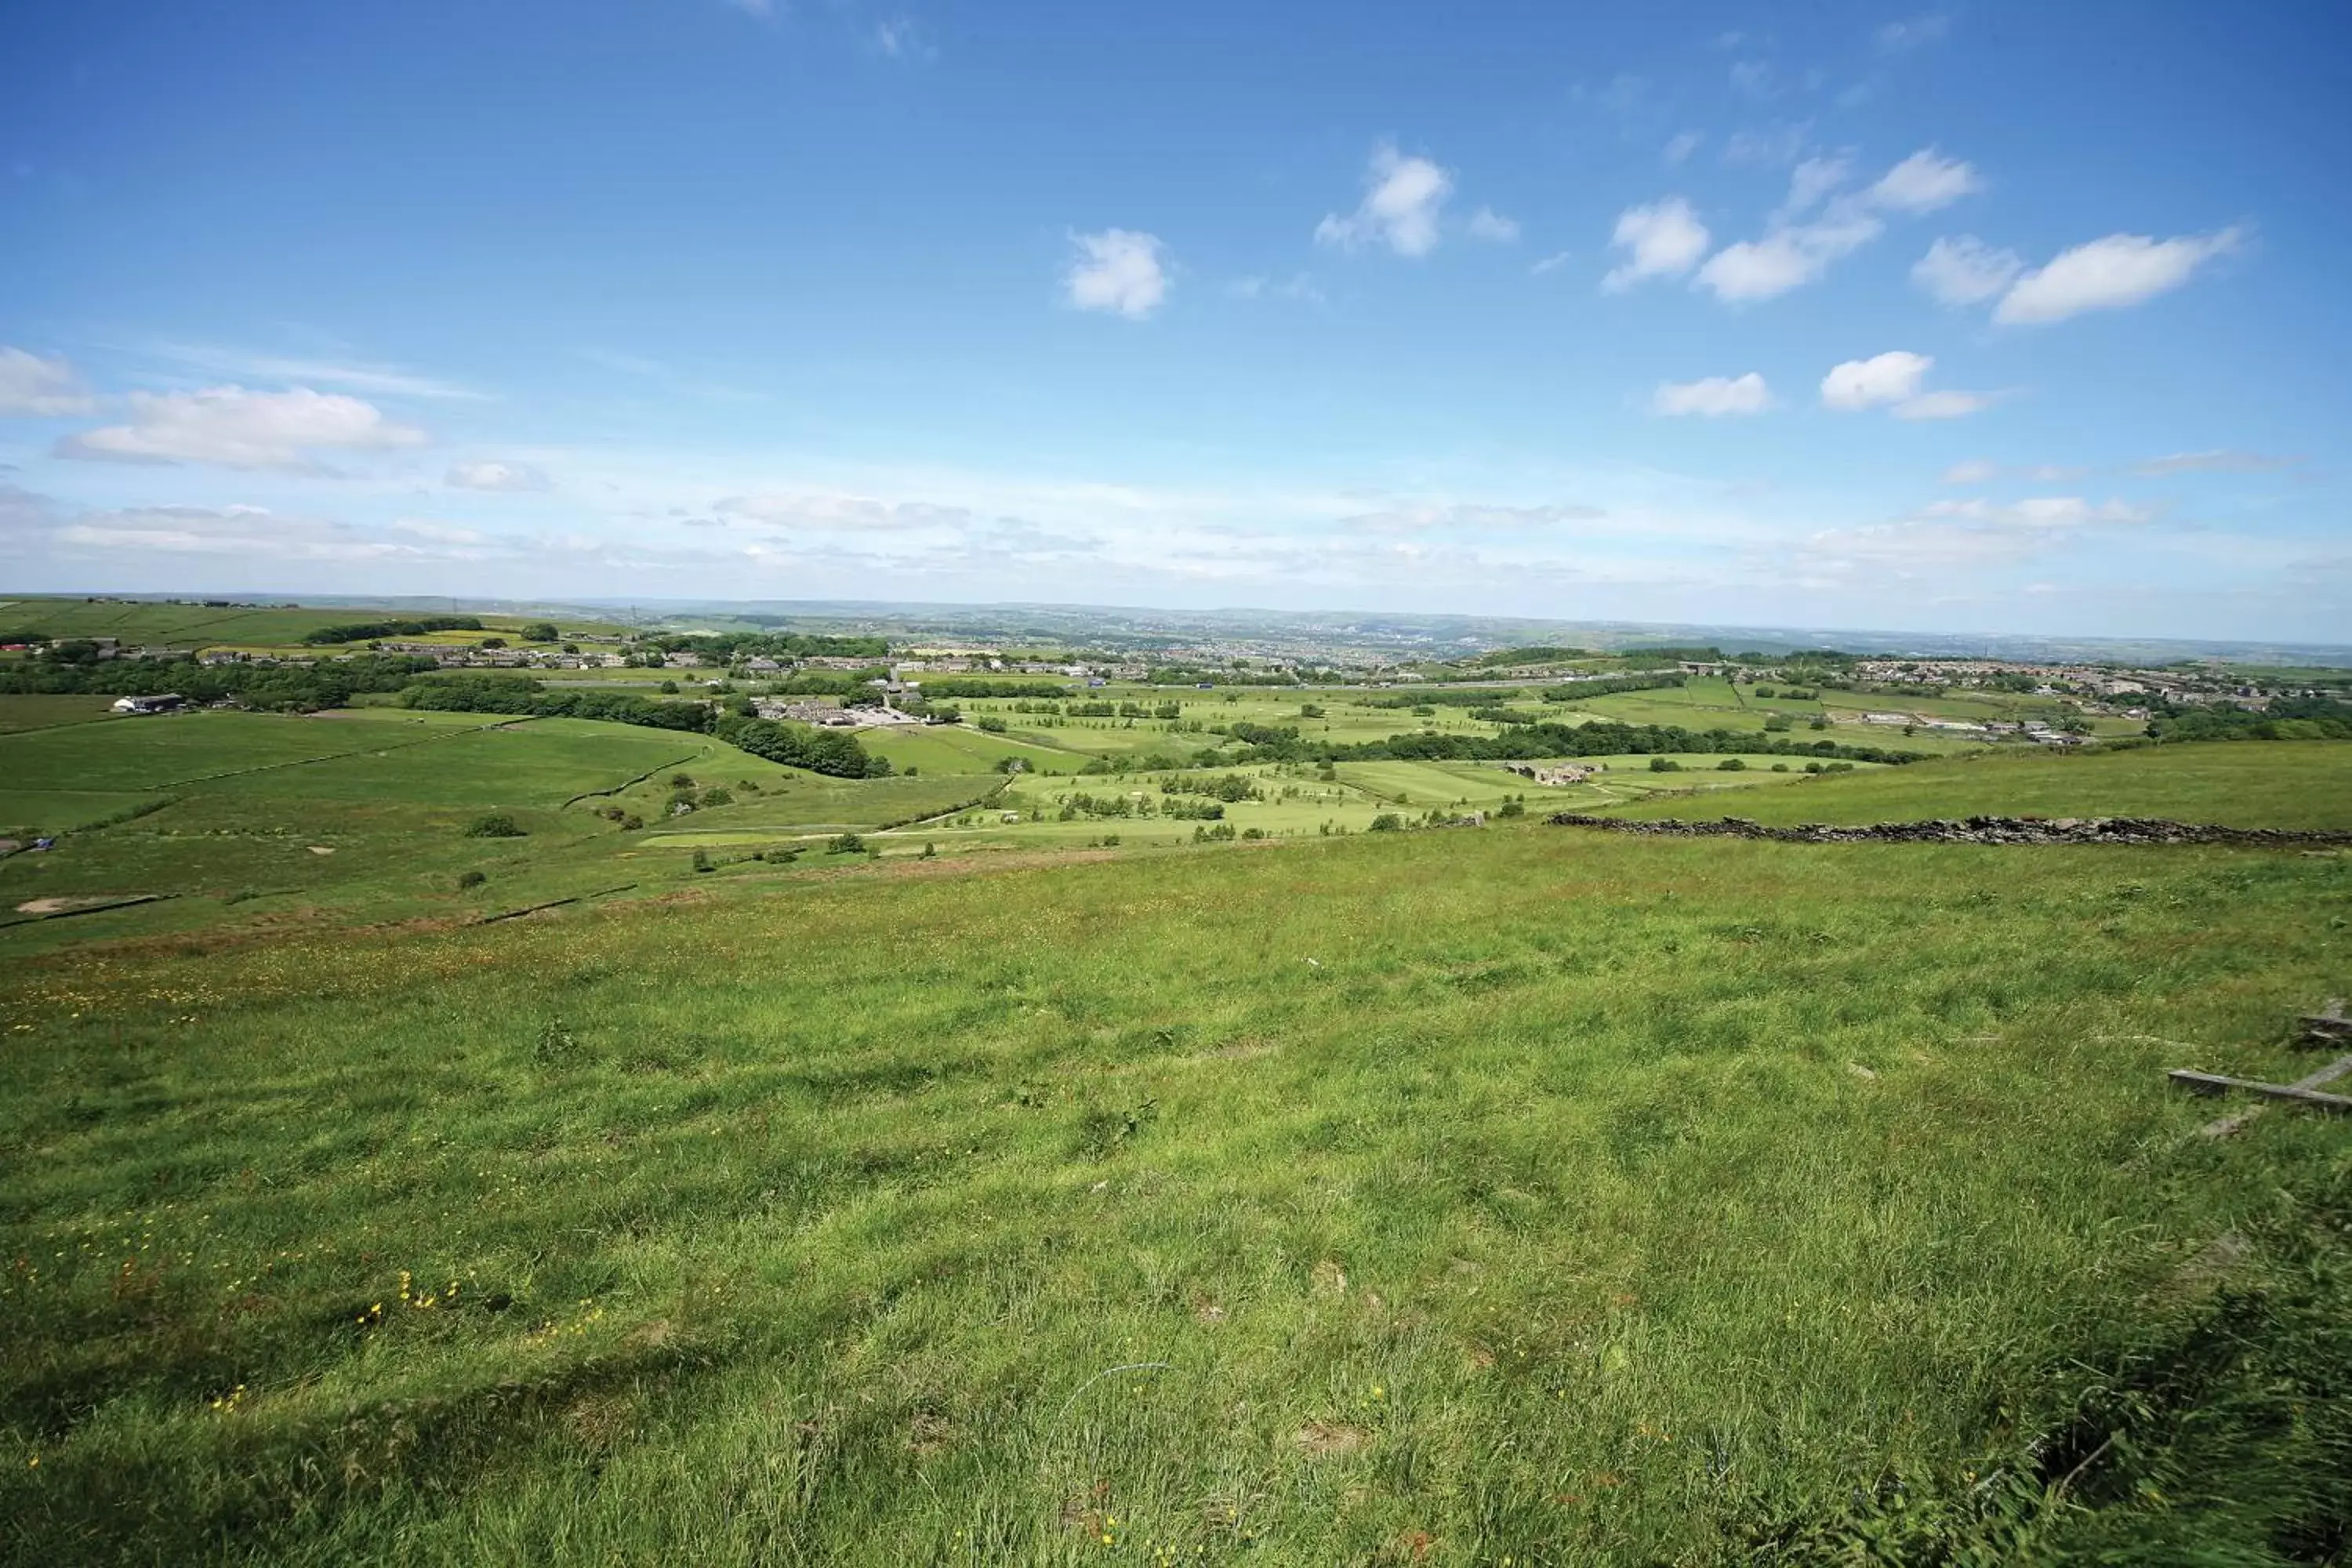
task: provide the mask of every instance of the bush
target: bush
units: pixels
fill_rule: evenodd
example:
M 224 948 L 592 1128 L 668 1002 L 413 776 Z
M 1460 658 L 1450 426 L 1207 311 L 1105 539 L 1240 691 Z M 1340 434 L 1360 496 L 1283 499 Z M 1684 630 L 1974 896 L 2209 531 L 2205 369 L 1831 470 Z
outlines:
M 1403 826 L 1402 817 L 1397 813 L 1381 813 L 1375 816 L 1370 825 L 1369 831 L 1379 832 L 1401 831 Z
M 914 764 L 908 764 L 903 771 L 903 776 L 911 778 L 919 775 L 919 767 Z
M 555 642 L 561 637 L 560 628 L 552 622 L 540 621 L 526 625 L 521 628 L 520 635 L 525 640 L 534 642 Z
M 829 840 L 828 850 L 837 854 L 863 854 L 867 847 L 860 835 L 856 833 L 844 833 Z
M 524 837 L 525 833 L 508 814 L 492 812 L 478 818 L 466 829 L 467 837 L 504 838 Z
M 1496 813 L 1497 818 L 1515 818 L 1524 816 L 1526 808 L 1522 801 L 1515 798 L 1504 801 L 1498 808 Z
M 713 786 L 702 791 L 698 804 L 704 808 L 733 805 L 734 796 L 725 786 Z
M 1744 771 L 1748 767 L 1743 759 L 1735 756 L 1724 759 L 1717 765 L 1717 771 Z
M 657 690 L 664 694 L 677 694 L 680 689 L 677 681 L 670 679 L 665 679 L 658 684 Z
M 692 869 L 699 874 L 713 871 L 714 866 L 707 851 L 698 847 L 692 854 Z
M 634 813 L 625 815 L 620 822 L 620 828 L 625 832 L 641 830 L 644 826 L 642 817 Z
M 1682 772 L 1682 765 L 1669 758 L 1662 756 L 1653 756 L 1649 764 L 1650 771 L 1657 773 Z
M 673 773 L 668 782 L 671 787 L 676 790 L 689 790 L 695 787 L 695 780 L 690 774 L 682 772 Z
M 1006 732 L 1008 726 L 1003 719 L 992 715 L 987 715 L 980 718 L 977 721 L 978 728 L 986 732 L 1001 734 Z
M 486 873 L 478 869 L 470 869 L 464 872 L 457 878 L 457 886 L 461 891 L 479 887 L 485 884 L 487 880 Z

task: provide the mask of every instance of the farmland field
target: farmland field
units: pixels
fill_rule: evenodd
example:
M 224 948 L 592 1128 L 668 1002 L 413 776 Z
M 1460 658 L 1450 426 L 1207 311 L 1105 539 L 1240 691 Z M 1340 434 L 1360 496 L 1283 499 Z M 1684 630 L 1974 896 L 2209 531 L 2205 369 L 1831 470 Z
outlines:
M 2326 1529 L 2346 1515 L 2342 1226 L 2351 1216 L 2338 1123 L 2278 1111 L 2227 1142 L 2193 1136 L 2210 1109 L 2166 1087 L 2167 1067 L 2292 1076 L 2283 1025 L 2352 969 L 2352 858 L 2193 848 L 2061 850 L 1633 841 L 1528 822 L 1478 831 L 1319 837 L 1271 849 L 980 860 L 929 877 L 903 858 L 676 871 L 662 902 L 584 905 L 552 921 L 123 946 L 22 959 L 0 985 L 0 1237 L 16 1265 L 0 1278 L 0 1542 L 26 1561 L 186 1560 L 236 1548 L 268 1560 L 825 1562 L 1748 1562 L 2026 1560 L 2113 1552 L 2147 1563 Z M 1744 790 L 1743 811 L 1969 778 L 1990 810 L 2048 796 L 2064 768 L 2147 769 L 2147 798 L 2234 797 L 2245 816 L 2341 817 L 2351 748 L 2242 745 L 1916 768 Z M 2192 1364 L 2194 1385 L 2137 1400 L 2132 1382 Z M 1028 776 L 1024 795 L 1095 782 Z
M 2254 748 L 2231 743 L 2184 744 L 2082 755 L 2042 752 L 1979 755 L 1807 780 L 1796 790 L 1742 796 L 1738 814 L 1777 826 L 1805 822 L 1848 823 L 1958 817 L 1984 814 L 2092 816 L 2145 816 L 2237 826 L 2305 828 L 2352 828 L 2352 779 L 2344 745 L 2334 742 L 2275 742 Z M 1654 801 L 1611 813 L 1633 817 L 1687 816 L 1672 801 Z
M 2345 1517 L 2352 1412 L 2331 1388 L 2352 1288 L 2340 1125 L 2283 1111 L 2217 1143 L 2165 1068 L 2298 1077 L 2284 1023 L 2352 976 L 2352 857 L 2335 852 L 1645 841 L 1546 825 L 1550 810 L 1853 822 L 2000 811 L 2352 827 L 2352 743 L 2187 743 L 2079 755 L 2019 751 L 1809 774 L 1796 756 L 1602 756 L 1590 783 L 1544 787 L 1486 762 L 1121 765 L 1224 739 L 1164 723 L 866 731 L 896 777 L 823 777 L 682 731 L 374 707 L 302 718 L 214 711 L 0 732 L 0 826 L 63 836 L 0 867 L 0 1556 L 68 1563 L 243 1554 L 263 1561 L 1492 1563 L 2174 1560 L 2185 1542 L 2258 1542 Z M 1324 700 L 1334 726 L 1493 725 Z M 1248 723 L 1298 722 L 1296 701 L 1252 698 Z
M 429 614 L 419 610 L 383 611 L 357 607 L 255 606 L 55 597 L 0 598 L 0 633 L 32 633 L 53 638 L 114 637 L 127 647 L 150 645 L 183 648 L 226 647 L 264 649 L 299 646 L 309 633 L 331 626 Z M 487 615 L 478 616 L 488 632 L 511 632 L 534 617 Z M 614 632 L 619 627 L 566 616 L 563 626 L 578 631 Z M 478 642 L 483 633 L 448 634 L 448 641 Z M 415 640 L 435 640 L 430 633 Z

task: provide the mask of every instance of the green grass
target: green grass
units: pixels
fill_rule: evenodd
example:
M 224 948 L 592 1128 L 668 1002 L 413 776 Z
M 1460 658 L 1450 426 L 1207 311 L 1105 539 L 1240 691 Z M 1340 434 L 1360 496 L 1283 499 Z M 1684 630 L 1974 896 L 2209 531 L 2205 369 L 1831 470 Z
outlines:
M 2352 829 L 2352 742 L 2315 742 L 2173 744 L 2079 755 L 2042 751 L 1989 753 L 1809 779 L 1795 789 L 1740 796 L 1737 813 L 1775 826 L 1804 822 L 1853 823 L 1959 817 L 1985 814 L 2056 816 L 2140 816 L 2248 826 Z M 1633 817 L 1670 817 L 1695 814 L 1688 803 L 1660 799 L 1612 813 Z
M 2200 849 L 2057 851 L 1643 841 L 1528 825 L 914 877 L 900 866 L 706 876 L 687 900 L 494 926 L 82 952 L 14 965 L 0 992 L 0 1554 L 27 1561 L 1016 1563 L 2018 1562 L 2101 1544 L 2155 1561 L 2281 1562 L 2344 1517 L 2341 1242 L 2347 1205 L 2340 1125 L 2280 1111 L 2226 1143 L 2190 1135 L 2211 1109 L 2167 1089 L 2164 1068 L 2294 1074 L 2282 1022 L 2352 972 L 2352 859 Z M 2241 770 L 2273 766 L 2286 747 L 2227 748 Z
M 431 612 L 373 610 L 356 606 L 247 608 L 58 597 L 24 596 L 0 599 L 0 631 L 29 631 L 55 638 L 114 637 L 126 647 L 154 646 L 185 649 L 222 647 L 268 648 L 301 646 L 305 635 L 323 627 L 391 619 L 413 618 Z M 487 632 L 511 634 L 522 626 L 544 616 L 479 616 Z M 569 632 L 618 632 L 617 626 L 565 619 L 561 623 Z M 478 641 L 483 634 L 470 633 L 420 640 Z
M 112 698 L 89 695 L 0 695 L 0 735 L 94 721 L 109 717 Z

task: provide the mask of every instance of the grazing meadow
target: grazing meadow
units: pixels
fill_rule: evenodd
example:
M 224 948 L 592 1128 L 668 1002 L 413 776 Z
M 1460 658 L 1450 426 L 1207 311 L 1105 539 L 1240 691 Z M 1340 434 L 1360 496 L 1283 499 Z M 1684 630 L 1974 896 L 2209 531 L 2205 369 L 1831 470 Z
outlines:
M 0 715 L 0 818 L 65 836 L 0 866 L 0 1556 L 17 1561 L 1507 1563 L 2126 1561 L 2329 1562 L 2352 1506 L 2352 1405 L 2342 1394 L 2352 1170 L 2340 1121 L 2280 1108 L 2221 1141 L 2167 1069 L 2298 1078 L 2291 1018 L 2352 984 L 2352 857 L 2336 848 L 2073 848 L 1652 840 L 1549 826 L 1550 810 L 1857 822 L 2006 811 L 2352 828 L 2352 743 L 2274 742 L 1963 756 L 1811 773 L 1787 756 L 1606 757 L 1585 783 L 1544 786 L 1491 763 L 1378 761 L 1160 767 L 1118 727 L 866 731 L 891 777 L 820 777 L 688 731 L 393 709 L 110 720 L 55 706 Z
M 0 994 L 5 1168 L 0 1539 L 23 1560 L 986 1562 L 2012 1561 L 2063 1550 L 2233 1542 L 2242 1562 L 2297 1561 L 2347 1518 L 2347 1411 L 2331 1391 L 2352 1183 L 2339 1124 L 2282 1110 L 2220 1142 L 2165 1068 L 2293 1075 L 2287 1018 L 2347 974 L 2352 860 L 2336 854 L 1640 842 L 1524 821 L 1508 826 L 1095 858 L 731 868 L 662 899 L 480 928 L 106 943 L 15 964 Z

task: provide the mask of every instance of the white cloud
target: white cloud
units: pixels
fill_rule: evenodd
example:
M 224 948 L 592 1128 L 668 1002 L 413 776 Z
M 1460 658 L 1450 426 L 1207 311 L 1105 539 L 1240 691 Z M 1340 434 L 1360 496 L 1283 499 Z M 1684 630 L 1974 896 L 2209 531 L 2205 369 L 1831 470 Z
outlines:
M 1365 178 L 1366 193 L 1355 213 L 1348 216 L 1328 214 L 1316 227 L 1317 242 L 1350 248 L 1361 244 L 1384 243 L 1399 256 L 1424 256 L 1440 243 L 1440 214 L 1454 185 L 1451 173 L 1426 158 L 1402 156 L 1393 144 L 1383 142 L 1374 149 Z
M 917 502 L 888 502 L 863 496 L 835 494 L 752 493 L 725 497 L 713 503 L 713 510 L 730 521 L 774 527 L 790 527 L 821 531 L 884 532 L 931 529 L 961 529 L 972 523 L 975 515 L 965 507 Z
M 1771 407 L 1769 389 L 1760 374 L 1750 372 L 1737 377 L 1710 377 L 1685 384 L 1663 383 L 1653 395 L 1652 411 L 1658 415 L 1717 416 L 1755 415 Z
M 350 396 L 299 388 L 282 393 L 254 392 L 234 385 L 187 393 L 131 394 L 131 423 L 83 432 L 58 443 L 58 456 L 127 462 L 201 463 L 240 468 L 315 468 L 309 453 L 323 450 L 372 450 L 418 446 L 427 439 L 421 430 L 388 421 L 374 405 Z
M 1696 282 L 1727 303 L 1740 303 L 1773 298 L 1822 278 L 1833 262 L 1874 239 L 1884 229 L 1879 220 L 1849 203 L 1838 203 L 1818 222 L 1770 230 L 1759 240 L 1737 242 L 1714 255 L 1700 269 Z
M 447 472 L 444 482 L 452 487 L 493 491 L 541 491 L 551 488 L 545 473 L 528 464 L 494 460 L 476 460 L 456 463 Z
M 1965 162 L 1943 159 L 1932 147 L 1914 153 L 1889 170 L 1871 189 L 1868 195 L 1877 206 L 1916 215 L 1936 211 L 1983 188 L 1982 182 L 1974 168 Z
M 1946 419 L 1969 416 L 1991 405 L 1996 399 L 1993 394 L 1952 390 L 1944 390 L 1920 394 L 1898 404 L 1894 410 L 1895 417 L 1909 420 Z
M 911 18 L 901 16 L 886 18 L 876 25 L 870 36 L 871 46 L 876 52 L 887 58 L 928 61 L 937 58 L 937 48 L 921 25 Z
M 424 519 L 402 518 L 391 523 L 391 531 L 436 543 L 468 546 L 478 546 L 488 542 L 488 536 L 475 530 Z
M 2168 455 L 2135 464 L 2131 471 L 2141 476 L 2158 477 L 2185 472 L 2254 472 L 2277 470 L 2299 466 L 2303 459 L 2294 457 L 2272 456 L 2252 452 L 2220 449 Z
M 1117 313 L 1135 321 L 1149 317 L 1163 301 L 1169 283 L 1161 260 L 1163 243 L 1151 234 L 1114 228 L 1097 234 L 1074 234 L 1071 237 L 1077 253 L 1065 276 L 1066 301 L 1076 309 Z
M 1957 463 L 1947 468 L 1941 477 L 1941 482 L 1948 485 L 1974 485 L 1989 482 L 2000 476 L 1999 466 L 1986 459 L 1969 459 Z
M 1769 220 L 1771 226 L 1779 226 L 1797 220 L 1844 184 L 1853 170 L 1851 155 L 1841 154 L 1806 159 L 1792 171 L 1788 196 Z
M 1662 151 L 1663 161 L 1669 166 L 1676 166 L 1687 160 L 1704 142 L 1704 134 L 1696 131 L 1685 131 L 1672 137 Z
M 2004 290 L 2023 268 L 2022 259 L 2011 251 L 1991 247 L 1972 236 L 1937 238 L 1909 273 L 1913 283 L 1944 306 L 1959 306 L 1978 303 Z
M 1624 289 L 1648 278 L 1677 276 L 1688 270 L 1705 252 L 1711 237 L 1685 199 L 1675 195 L 1650 205 L 1629 208 L 1619 216 L 1612 233 L 1612 246 L 1627 251 L 1630 258 L 1603 277 L 1602 288 L 1613 291 Z
M 1436 531 L 1510 531 L 1596 520 L 1607 516 L 1602 508 L 1575 503 L 1519 506 L 1465 503 L 1435 505 L 1402 505 L 1337 520 L 1338 526 L 1378 533 L 1406 533 Z
M 1952 519 L 2006 527 L 2033 530 L 2062 530 L 2102 524 L 2134 525 L 2149 522 L 2153 513 L 2115 499 L 2097 504 L 2079 496 L 2029 498 L 2009 504 L 1979 500 L 1932 502 L 1915 514 L 1923 519 L 1940 520 Z
M 1474 214 L 1467 226 L 1467 232 L 1474 238 L 1499 243 L 1515 241 L 1519 237 L 1521 226 L 1517 220 L 1495 213 L 1489 207 L 1480 206 Z
M 1723 157 L 1729 163 L 1768 166 L 1795 163 L 1811 135 L 1811 121 L 1760 127 L 1743 128 L 1734 132 L 1726 142 Z
M 42 357 L 19 348 L 0 345 L 0 416 L 50 417 L 86 414 L 95 406 L 73 366 L 62 357 Z
M 293 384 L 334 386 L 370 395 L 454 400 L 483 400 L 483 393 L 396 366 L 347 360 L 294 357 L 200 343 L 165 342 L 150 345 L 149 352 L 225 378 L 271 380 Z
M 1843 362 L 1832 368 L 1821 384 L 1821 399 L 1824 406 L 1843 411 L 1857 411 L 1882 405 L 1901 403 L 1918 396 L 1921 381 L 1934 363 L 1932 357 L 1904 351 L 1890 351 L 1865 360 Z
M 2116 234 L 2065 250 L 2045 266 L 2021 278 L 1994 310 L 1993 320 L 2005 324 L 2047 324 L 2086 311 L 2131 306 L 2185 284 L 2203 263 L 2236 248 L 2242 236 L 2234 226 L 2209 236 L 2185 236 L 2159 241 L 2147 236 Z
M 1778 90 L 1774 73 L 1769 63 L 1759 60 L 1735 62 L 1729 70 L 1728 80 L 1735 90 L 1759 102 L 1768 100 L 1777 95 Z
M 1554 270 L 1565 265 L 1573 258 L 1574 253 L 1569 250 L 1562 250 L 1541 258 L 1534 263 L 1530 268 L 1531 275 L 1540 276 Z
M 1851 170 L 1843 157 L 1809 159 L 1793 173 L 1789 197 L 1771 216 L 1761 237 L 1727 246 L 1701 266 L 1696 282 L 1728 304 L 1770 299 L 1820 279 L 1834 262 L 1874 239 L 1884 231 L 1883 212 L 1917 213 L 1934 209 L 1979 186 L 1973 169 L 1966 163 L 1943 159 L 1931 149 L 1912 154 L 1863 192 L 1834 195 Z M 1821 214 L 1810 221 L 1793 221 L 1818 205 Z
M 1310 275 L 1302 272 L 1294 275 L 1286 281 L 1277 282 L 1263 275 L 1254 275 L 1236 279 L 1226 286 L 1225 292 L 1233 297 L 1245 300 L 1281 299 L 1318 305 L 1327 302 L 1325 295 Z
M 1948 35 L 1949 17 L 1940 14 L 1928 14 L 1906 20 L 1899 20 L 1885 24 L 1875 31 L 1874 39 L 1880 48 L 1887 53 L 1899 53 L 1938 42 Z
M 400 530 L 428 543 L 410 544 L 370 534 L 344 523 L 282 514 L 262 507 L 240 505 L 215 508 L 188 505 L 168 505 L 84 512 L 53 531 L 51 542 L 70 552 L 91 551 L 228 557 L 247 563 L 325 562 L 341 563 L 478 559 L 481 550 L 455 548 L 447 539 L 434 539 L 415 524 Z

